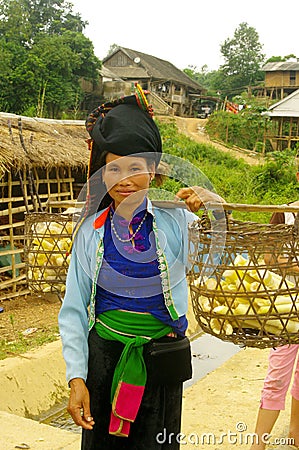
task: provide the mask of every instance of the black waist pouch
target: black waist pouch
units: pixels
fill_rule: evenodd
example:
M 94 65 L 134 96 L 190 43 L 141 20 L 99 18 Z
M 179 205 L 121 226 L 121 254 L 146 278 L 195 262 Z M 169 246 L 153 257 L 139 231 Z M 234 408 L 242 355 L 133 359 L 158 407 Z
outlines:
M 171 384 L 185 381 L 192 378 L 192 360 L 190 342 L 188 337 L 179 337 L 175 338 L 166 336 L 157 340 L 153 340 L 144 345 L 143 355 L 147 369 L 147 379 L 149 384 Z

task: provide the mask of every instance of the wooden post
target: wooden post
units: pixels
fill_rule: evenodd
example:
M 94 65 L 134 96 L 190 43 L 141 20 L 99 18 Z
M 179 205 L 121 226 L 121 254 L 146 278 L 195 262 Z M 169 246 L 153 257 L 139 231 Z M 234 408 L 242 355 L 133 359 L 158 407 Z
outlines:
M 73 188 L 72 175 L 72 171 L 70 167 L 68 169 L 68 176 L 70 180 L 69 183 L 70 189 L 69 187 L 70 195 L 71 200 L 75 199 L 74 198 Z
M 287 148 L 290 149 L 291 147 L 292 130 L 293 122 L 292 117 L 290 117 L 289 130 L 288 144 Z
M 56 176 L 57 190 L 57 196 L 58 200 L 62 201 L 61 200 L 61 188 L 59 172 L 59 168 L 56 168 L 55 171 Z
M 52 197 L 51 196 L 50 180 L 49 174 L 49 170 L 47 167 L 46 172 L 46 182 L 47 184 L 48 198 Z
M 283 119 L 281 118 L 279 118 L 279 122 L 277 123 L 279 123 L 278 136 L 279 142 L 278 140 L 277 150 L 282 150 L 282 141 L 283 125 Z
M 227 95 L 224 100 L 222 110 L 225 111 L 226 109 Z
M 12 203 L 12 175 L 10 171 L 9 170 L 8 177 L 8 208 L 9 230 L 9 236 L 10 248 L 13 252 L 14 248 L 14 231 L 13 224 Z M 14 254 L 11 254 L 12 278 L 12 279 L 16 278 L 15 256 Z M 12 288 L 13 292 L 16 292 L 16 285 L 14 282 Z
M 26 191 L 24 184 L 22 175 L 21 170 L 18 170 L 18 175 L 20 183 L 20 186 L 22 193 L 24 201 L 25 208 L 27 213 L 29 213 L 29 209 L 27 196 Z
M 263 141 L 263 145 L 262 154 L 264 158 L 266 151 L 266 137 L 268 129 L 267 128 L 267 122 L 265 119 L 264 126 L 264 130 Z

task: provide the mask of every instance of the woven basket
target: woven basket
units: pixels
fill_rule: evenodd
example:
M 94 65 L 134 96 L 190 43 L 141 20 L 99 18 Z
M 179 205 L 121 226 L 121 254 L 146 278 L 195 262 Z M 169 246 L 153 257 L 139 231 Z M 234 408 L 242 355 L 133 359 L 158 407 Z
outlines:
M 264 348 L 299 342 L 299 279 L 298 275 L 299 257 L 297 225 L 276 225 L 251 222 L 223 219 L 221 226 L 214 226 L 204 213 L 202 218 L 192 224 L 189 228 L 189 256 L 192 267 L 189 277 L 192 305 L 195 317 L 202 330 L 223 340 L 243 346 Z
M 28 286 L 31 291 L 37 293 L 51 293 L 62 294 L 65 289 L 66 274 L 69 264 L 70 252 L 72 240 L 72 226 L 73 216 L 69 214 L 49 213 L 44 212 L 40 213 L 31 213 L 25 216 L 25 244 L 24 249 L 26 273 Z

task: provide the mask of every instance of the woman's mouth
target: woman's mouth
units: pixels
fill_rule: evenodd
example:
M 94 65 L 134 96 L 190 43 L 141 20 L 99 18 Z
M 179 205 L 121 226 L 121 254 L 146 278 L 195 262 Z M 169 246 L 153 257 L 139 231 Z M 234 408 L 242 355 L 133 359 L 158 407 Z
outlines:
M 129 196 L 135 192 L 133 191 L 118 191 L 118 194 L 122 196 Z

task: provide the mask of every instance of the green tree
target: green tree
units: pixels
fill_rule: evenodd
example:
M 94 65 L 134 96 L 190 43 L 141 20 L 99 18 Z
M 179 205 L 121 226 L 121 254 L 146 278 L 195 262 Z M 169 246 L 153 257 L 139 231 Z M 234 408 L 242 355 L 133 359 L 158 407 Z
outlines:
M 114 43 L 115 44 L 111 44 L 108 51 L 108 56 L 112 54 L 113 52 L 119 48 L 119 45 Z
M 30 45 L 34 40 L 35 36 L 42 32 L 49 34 L 61 34 L 68 29 L 77 32 L 82 33 L 87 23 L 82 20 L 79 14 L 74 14 L 72 10 L 73 5 L 65 0 L 2 0 L 0 7 L 0 17 L 2 18 L 0 28 L 0 34 L 6 34 L 9 40 L 14 30 L 15 32 L 15 37 L 25 44 Z
M 26 82 L 26 78 L 20 77 L 19 79 L 20 69 L 26 60 L 27 56 L 26 49 L 13 40 L 7 42 L 3 37 L 0 37 L 0 111 L 17 112 L 21 112 L 21 105 L 28 100 L 28 92 L 25 88 L 23 92 L 20 92 L 20 87 Z
M 271 62 L 284 62 L 290 60 L 288 59 L 293 59 L 293 58 L 297 60 L 297 57 L 293 54 L 288 54 L 290 55 L 282 56 L 273 56 L 269 58 L 266 62 L 266 63 Z
M 95 56 L 92 42 L 82 33 L 86 24 L 79 15 L 72 13 L 72 5 L 64 1 L 48 0 L 3 0 L 0 6 L 0 12 L 2 19 L 0 26 L 0 93 L 0 108 L 6 111 L 31 115 L 43 114 L 49 117 L 60 117 L 63 111 L 74 108 L 83 97 L 80 79 L 84 79 L 96 82 L 98 78 L 97 70 L 100 66 L 100 61 Z
M 208 71 L 208 66 L 206 65 L 202 66 L 199 72 L 196 66 L 189 65 L 184 71 L 188 76 L 196 81 L 203 87 L 207 90 L 207 95 L 219 95 L 219 91 L 221 91 L 223 84 L 223 80 L 226 76 L 220 71 Z
M 245 22 L 242 22 L 235 31 L 233 38 L 225 40 L 221 47 L 221 52 L 225 62 L 220 68 L 220 69 L 226 77 L 226 86 L 223 86 L 227 91 L 246 88 L 246 86 L 253 85 L 263 79 L 263 73 L 260 71 L 265 57 L 262 51 L 262 46 L 259 40 L 259 36 L 255 28 L 251 27 Z
M 0 4 L 0 15 L 1 19 L 0 24 L 0 36 L 7 42 L 15 42 L 25 46 L 29 44 L 32 34 L 31 25 L 29 21 L 29 12 L 25 10 L 21 1 L 15 0 L 3 0 Z
M 188 68 L 187 68 L 183 70 L 188 76 L 196 81 L 203 86 L 207 88 L 208 65 L 204 65 L 200 68 L 199 72 L 197 67 L 189 64 Z
M 79 32 L 75 32 L 70 30 L 66 30 L 62 36 L 62 41 L 65 45 L 71 49 L 74 55 L 76 55 L 76 63 L 73 67 L 73 71 L 74 75 L 78 77 L 82 77 L 86 79 L 93 80 L 97 77 L 97 69 L 101 66 L 98 58 L 94 54 L 94 48 L 92 42 L 81 33 Z

